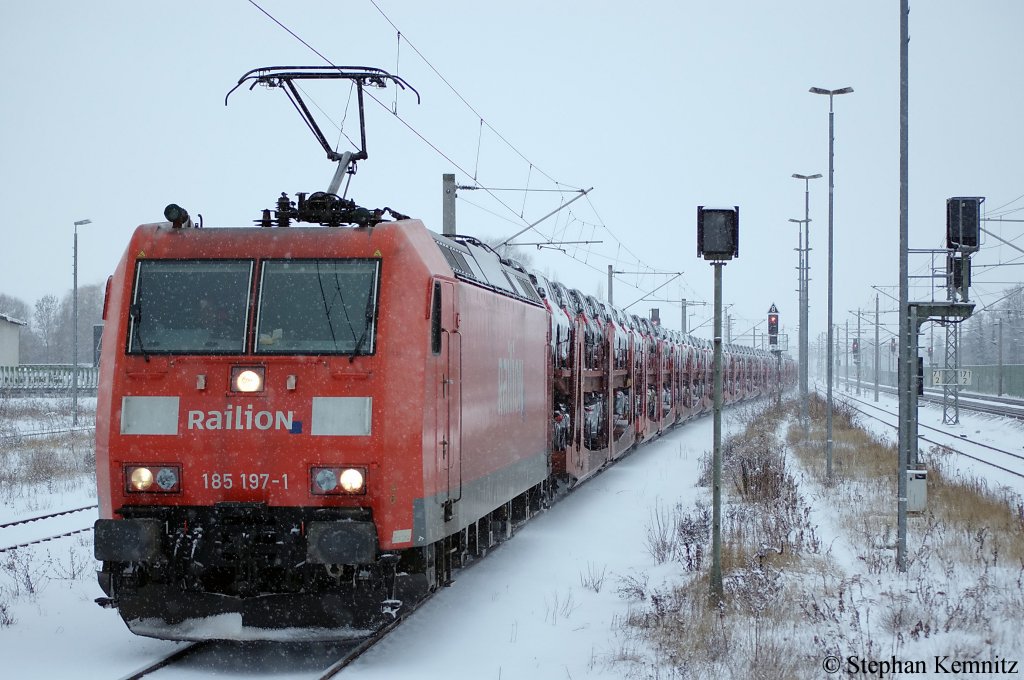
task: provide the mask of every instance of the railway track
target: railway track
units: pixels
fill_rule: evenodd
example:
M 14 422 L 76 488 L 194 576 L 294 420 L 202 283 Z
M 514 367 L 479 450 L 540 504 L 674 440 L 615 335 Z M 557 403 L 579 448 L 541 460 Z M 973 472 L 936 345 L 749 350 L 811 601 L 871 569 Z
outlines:
M 5 441 L 18 440 L 24 438 L 30 438 L 52 436 L 82 432 L 93 432 L 96 426 L 80 426 L 50 430 L 42 430 L 38 431 L 22 432 L 11 434 L 0 435 L 0 441 Z
M 337 675 L 385 637 L 432 597 L 431 593 L 394 620 L 369 636 L 347 640 L 327 642 L 261 642 L 257 643 L 207 640 L 190 643 L 157 660 L 123 677 L 119 680 L 139 680 L 150 677 L 157 677 L 161 671 L 172 671 L 177 666 L 190 677 L 199 672 L 206 674 L 263 674 L 286 670 L 292 678 L 307 672 L 310 680 L 326 680 Z
M 953 433 L 928 425 L 918 422 L 918 430 L 929 430 L 940 434 L 948 440 L 944 441 L 924 436 L 919 434 L 919 440 L 941 447 L 987 466 L 1017 477 L 1024 478 L 1024 455 L 984 443 L 971 440 L 968 435 Z M 980 457 L 976 449 L 973 454 L 966 451 L 959 444 L 966 443 L 973 447 L 996 453 L 1005 456 L 1009 460 L 1002 460 L 1006 465 L 1001 465 L 988 459 Z M 885 409 L 851 395 L 845 394 L 842 398 L 848 402 L 854 402 L 868 408 L 879 411 L 888 416 L 893 417 L 892 413 Z M 898 430 L 898 423 L 890 422 L 876 414 L 850 403 L 850 406 L 863 415 Z M 1012 464 L 1013 468 L 1005 466 Z
M 122 677 L 121 680 L 137 680 L 149 676 L 166 667 L 194 655 L 203 649 L 211 645 L 211 641 L 202 641 L 200 642 L 193 642 L 186 645 L 142 668 Z
M 95 512 L 97 504 L 12 521 L 0 525 L 0 553 L 6 552 L 94 530 L 91 522 L 95 519 Z M 83 528 L 79 527 L 68 529 L 68 520 L 62 518 L 80 513 L 87 513 L 84 517 L 88 518 L 89 525 Z
M 986 395 L 977 395 L 961 393 L 958 398 L 959 409 L 1024 420 L 1024 403 L 1019 399 Z M 919 402 L 924 402 L 941 405 L 943 401 L 942 390 L 926 389 L 924 395 L 918 397 Z M 847 385 L 843 394 L 848 396 L 853 395 L 857 384 L 851 380 Z M 879 391 L 895 395 L 897 392 L 896 388 L 886 385 L 879 385 Z M 874 392 L 874 383 L 862 383 L 860 388 L 863 393 Z

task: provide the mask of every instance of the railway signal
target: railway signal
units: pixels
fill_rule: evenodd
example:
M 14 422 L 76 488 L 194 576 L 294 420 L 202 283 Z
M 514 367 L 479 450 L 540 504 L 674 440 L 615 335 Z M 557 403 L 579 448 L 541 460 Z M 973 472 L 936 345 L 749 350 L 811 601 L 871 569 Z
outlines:
M 954 197 L 947 199 L 947 249 L 969 251 L 977 250 L 979 246 L 980 212 L 980 204 L 984 201 L 984 197 Z
M 773 346 L 778 346 L 779 321 L 779 311 L 773 303 L 769 310 L 767 320 L 769 340 L 769 344 Z
M 721 416 L 723 397 L 722 341 L 722 269 L 726 261 L 738 257 L 739 225 L 739 207 L 714 209 L 697 206 L 697 256 L 710 261 L 714 271 L 713 394 L 713 467 L 712 560 L 710 581 L 712 602 L 721 603 L 724 597 L 721 558 L 721 530 L 722 422 Z
M 707 208 L 698 205 L 697 226 L 697 255 L 706 260 L 719 261 L 732 259 L 738 257 L 738 243 L 739 207 L 727 208 Z
M 923 394 L 923 357 L 918 355 L 918 335 L 922 324 L 930 319 L 938 319 L 946 326 L 946 370 L 954 369 L 958 347 L 958 324 L 972 315 L 975 305 L 968 302 L 969 276 L 969 256 L 980 249 L 980 207 L 984 197 L 955 197 L 947 199 L 946 249 L 947 253 L 947 301 L 915 302 L 908 300 L 904 287 L 908 278 L 906 259 L 906 224 L 901 224 L 901 308 L 907 312 L 901 319 L 900 331 L 901 339 L 898 384 L 900 388 L 900 423 L 898 439 L 897 530 L 896 565 L 899 572 L 906 572 L 907 492 L 908 478 L 917 466 L 918 452 L 918 396 Z M 958 396 L 954 385 L 943 387 L 943 424 L 959 423 Z M 916 358 L 917 374 L 913 373 L 913 362 Z
M 971 281 L 971 265 L 969 255 L 961 253 L 957 254 L 950 252 L 947 256 L 947 285 L 953 295 L 957 295 L 962 299 L 966 300 Z

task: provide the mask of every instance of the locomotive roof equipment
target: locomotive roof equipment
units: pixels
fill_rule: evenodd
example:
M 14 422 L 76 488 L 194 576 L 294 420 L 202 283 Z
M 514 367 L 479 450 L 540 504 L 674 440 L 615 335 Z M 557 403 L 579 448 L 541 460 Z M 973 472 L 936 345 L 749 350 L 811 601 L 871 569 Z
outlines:
M 306 202 L 304 194 L 300 194 L 299 205 L 294 214 L 283 217 L 284 223 L 279 222 L 277 226 L 287 226 L 288 217 L 333 226 L 345 223 L 371 225 L 380 221 L 380 213 L 391 210 L 387 208 L 380 211 L 366 211 L 337 195 L 344 175 L 355 175 L 357 161 L 368 158 L 365 128 L 364 87 L 386 88 L 388 81 L 403 90 L 409 89 L 420 103 L 419 92 L 401 78 L 378 68 L 358 66 L 273 66 L 253 69 L 242 75 L 238 82 L 225 96 L 225 104 L 232 93 L 246 82 L 250 82 L 250 91 L 257 85 L 282 89 L 325 151 L 329 160 L 337 162 L 337 168 L 326 192 L 315 192 Z M 338 152 L 332 149 L 296 84 L 300 80 L 349 80 L 355 88 L 360 131 L 358 148 L 353 151 Z M 269 211 L 265 211 L 261 225 L 269 226 Z M 282 202 L 278 201 L 278 220 L 282 220 Z M 405 218 L 395 213 L 396 220 Z

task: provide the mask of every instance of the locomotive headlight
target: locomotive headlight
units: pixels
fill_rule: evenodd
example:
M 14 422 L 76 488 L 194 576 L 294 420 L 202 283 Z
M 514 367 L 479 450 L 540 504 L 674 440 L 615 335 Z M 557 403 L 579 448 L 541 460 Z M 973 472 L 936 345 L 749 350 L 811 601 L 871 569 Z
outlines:
M 138 491 L 147 491 L 152 485 L 155 478 L 153 473 L 149 468 L 143 467 L 138 467 L 131 470 L 129 480 L 131 490 Z
M 261 392 L 264 388 L 264 367 L 260 366 L 234 366 L 231 371 L 231 389 L 237 392 L 250 393 Z
M 363 493 L 365 478 L 361 470 L 354 468 L 349 468 L 342 471 L 339 480 L 340 485 L 345 492 L 354 494 Z
M 163 491 L 170 491 L 178 485 L 179 478 L 176 469 L 169 467 L 164 467 L 159 469 L 155 477 L 156 484 Z
M 314 480 L 315 485 L 321 492 L 328 493 L 336 489 L 338 485 L 338 477 L 333 469 L 320 469 L 315 473 Z
M 311 477 L 311 492 L 316 495 L 362 495 L 366 493 L 366 468 L 356 467 L 314 467 L 310 469 Z
M 175 493 L 180 492 L 181 470 L 179 465 L 172 464 L 170 465 L 129 465 L 124 468 L 125 490 L 129 493 Z

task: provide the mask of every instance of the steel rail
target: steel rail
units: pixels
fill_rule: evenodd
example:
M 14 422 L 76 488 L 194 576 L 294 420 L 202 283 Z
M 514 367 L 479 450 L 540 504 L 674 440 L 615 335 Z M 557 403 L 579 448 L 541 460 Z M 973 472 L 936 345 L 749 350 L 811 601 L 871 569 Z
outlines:
M 92 526 L 85 528 L 71 531 L 35 540 L 0 548 L 0 553 L 4 553 L 54 540 L 94 530 Z
M 3 547 L 0 547 L 0 554 L 58 539 L 67 537 L 94 530 L 92 526 L 72 530 Z M 97 508 L 97 504 L 28 518 L 0 524 L 0 530 L 24 524 L 41 521 Z
M 212 641 L 202 641 L 194 642 L 156 661 L 121 678 L 120 680 L 138 680 L 178 661 L 208 646 Z
M 989 466 L 1018 477 L 1024 478 L 1024 473 L 1012 470 L 992 462 L 965 452 L 947 443 L 940 442 L 924 437 L 919 437 L 920 440 L 939 446 L 963 456 Z M 1023 460 L 1023 456 L 979 442 L 974 442 L 964 437 L 960 438 L 974 445 L 985 448 Z M 890 423 L 875 415 L 849 404 L 854 410 L 887 426 L 898 430 L 898 425 Z M 918 425 L 954 437 L 958 437 L 933 427 L 925 425 Z M 873 406 L 854 398 L 850 398 L 854 401 L 868 405 Z M 886 411 L 878 407 L 873 407 L 881 410 Z
M 0 435 L 0 440 L 14 440 L 25 437 L 37 437 L 62 434 L 93 431 L 96 426 L 81 426 L 77 427 L 55 430 L 37 431 Z
M 2 529 L 18 525 L 47 519 L 55 517 L 91 509 L 95 509 L 99 506 L 95 504 L 89 506 L 85 506 L 78 508 L 66 510 L 44 515 L 41 515 L 25 519 L 17 520 L 8 523 L 0 524 L 0 529 Z

